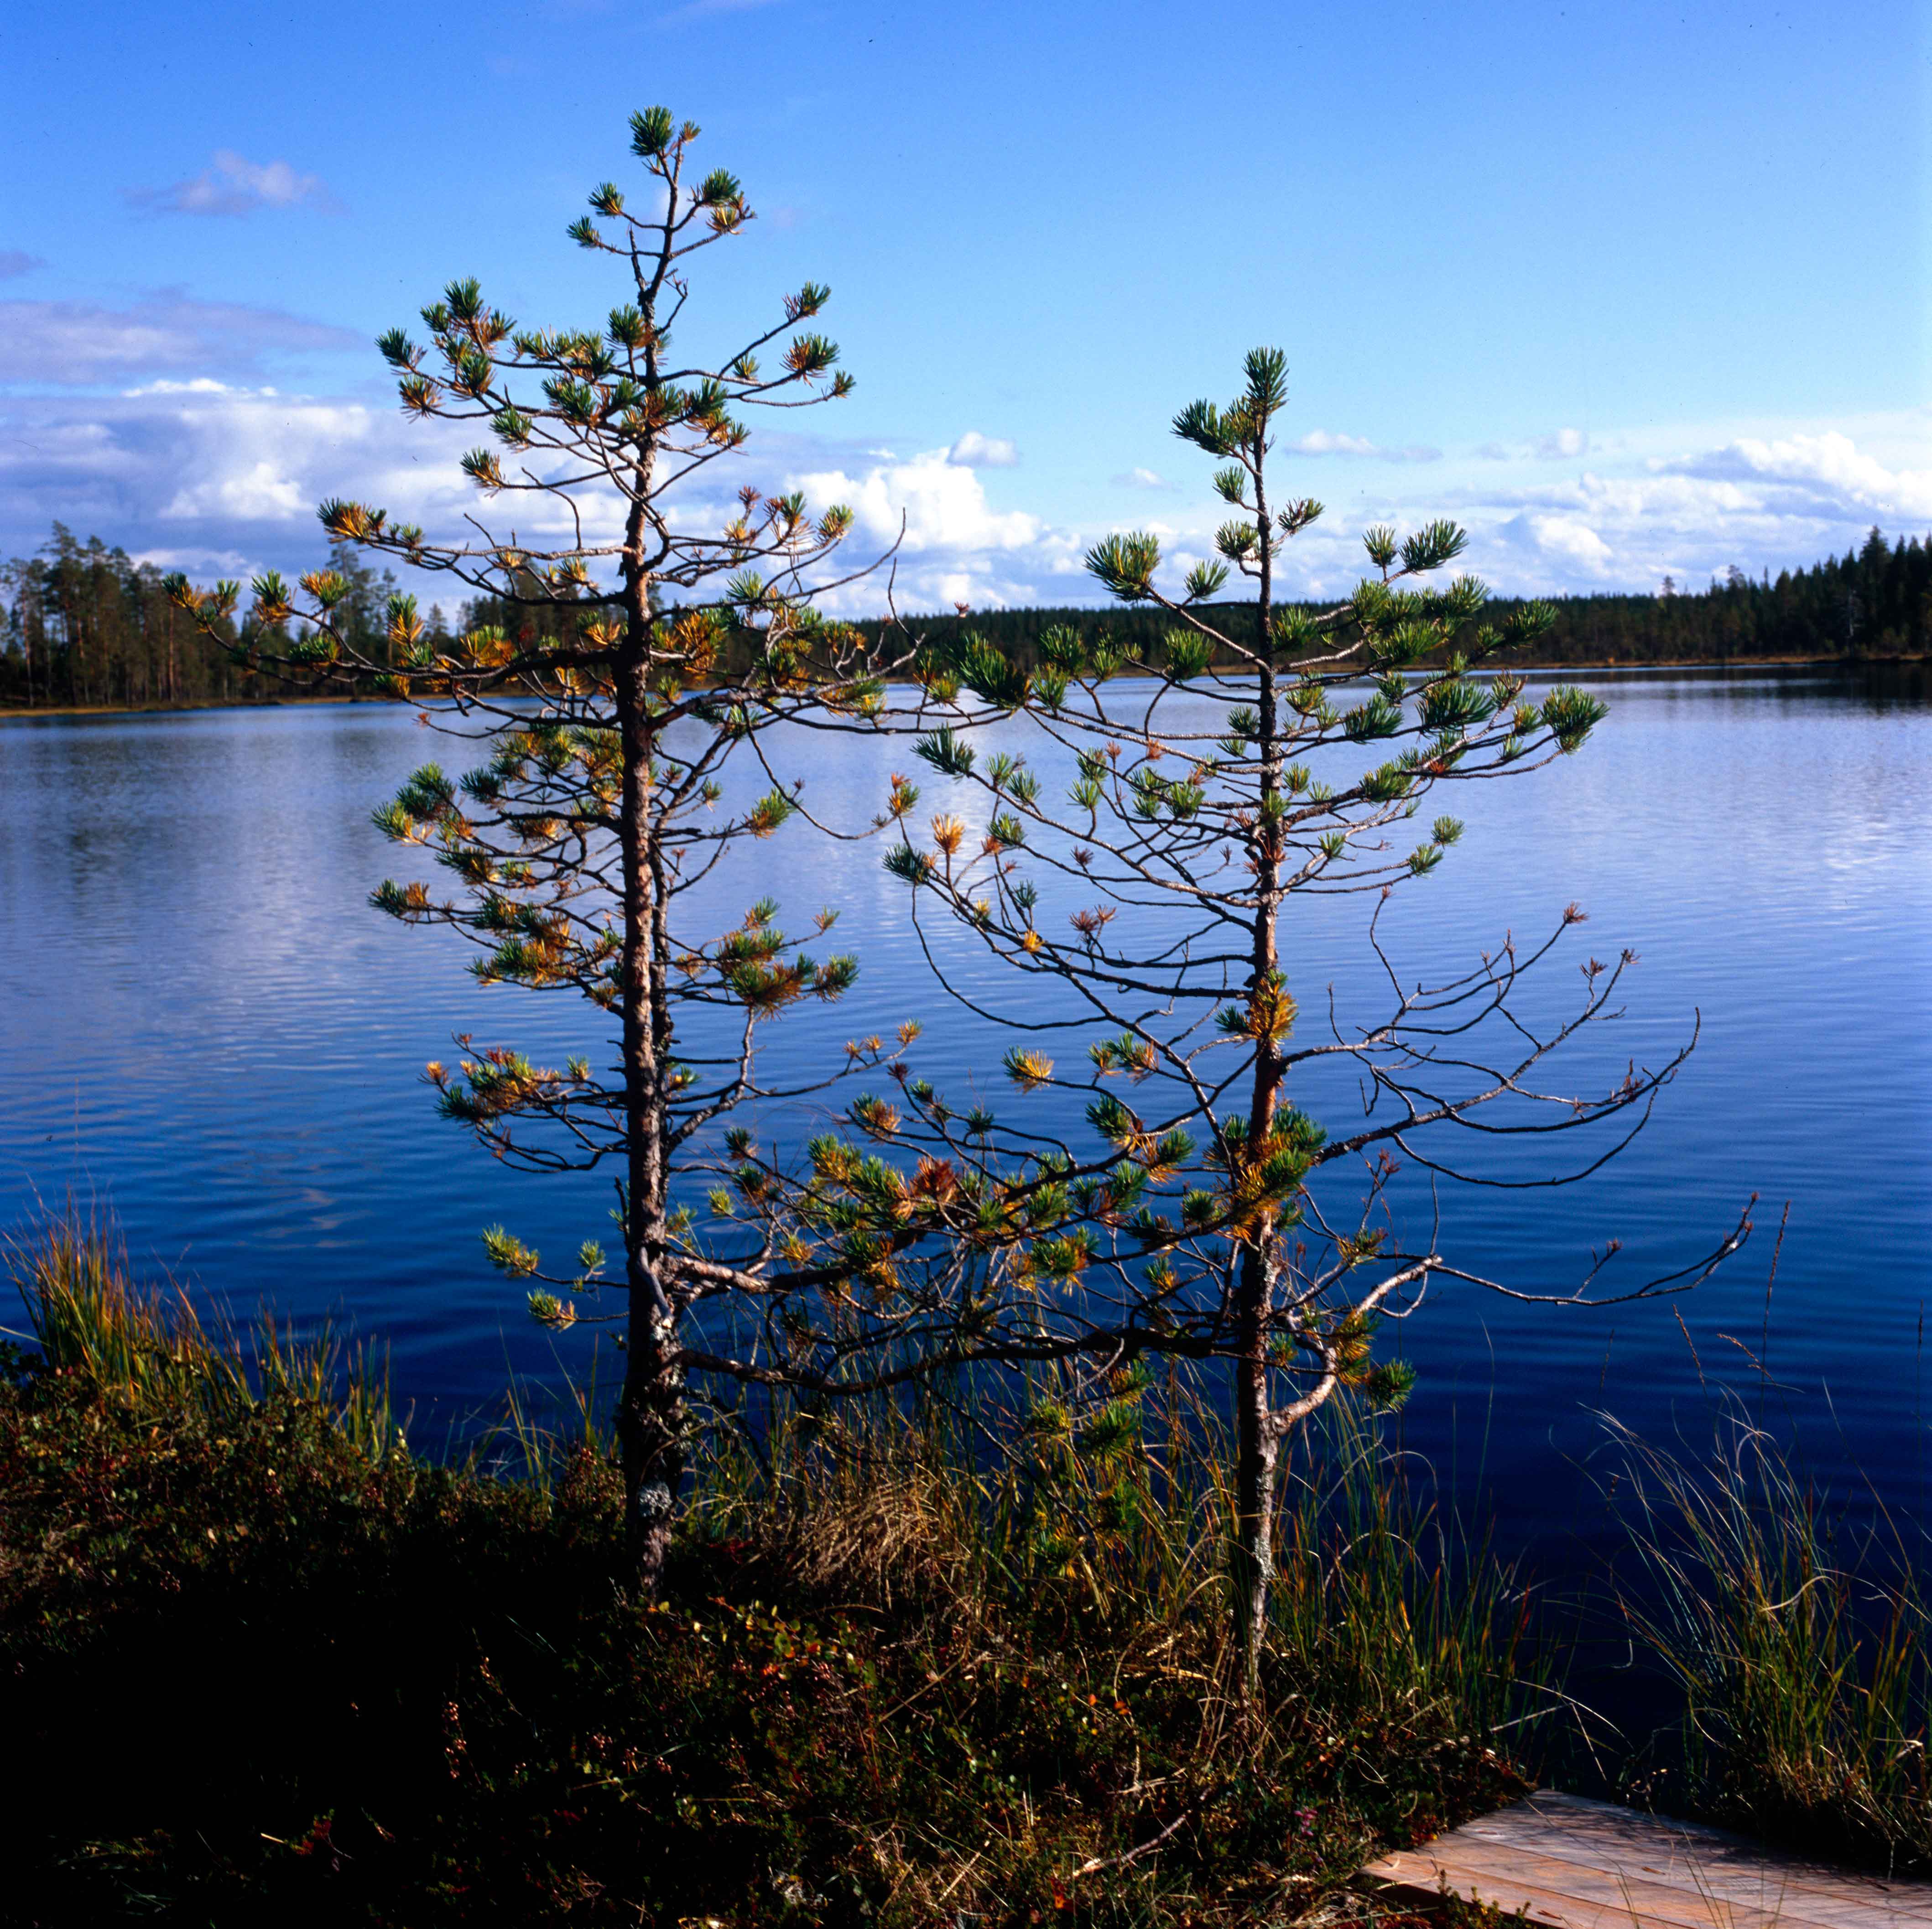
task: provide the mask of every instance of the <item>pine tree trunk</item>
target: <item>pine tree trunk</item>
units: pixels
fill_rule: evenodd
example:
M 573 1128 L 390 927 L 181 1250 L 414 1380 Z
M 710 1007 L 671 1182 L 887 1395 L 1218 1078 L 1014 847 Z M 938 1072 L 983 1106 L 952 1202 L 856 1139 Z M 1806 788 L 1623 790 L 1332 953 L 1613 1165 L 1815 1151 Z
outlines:
M 1273 1566 L 1273 1516 L 1278 1442 L 1270 1408 L 1268 1324 L 1273 1295 L 1274 1270 L 1270 1256 L 1276 1226 L 1272 1213 L 1261 1216 L 1242 1253 L 1235 1306 L 1237 1463 L 1232 1575 L 1244 1706 L 1252 1720 L 1261 1710 L 1261 1660 L 1265 1640 Z M 1270 658 L 1272 584 L 1269 520 L 1262 477 L 1254 475 L 1260 559 L 1257 622 L 1258 750 L 1262 797 L 1270 800 L 1280 788 L 1280 708 Z M 1261 825 L 1252 955 L 1252 983 L 1256 986 L 1276 968 L 1280 838 L 1264 816 Z M 1264 1156 L 1276 1108 L 1282 1068 L 1274 1041 L 1257 1039 L 1249 1129 L 1250 1150 L 1257 1160 Z
M 1262 1250 L 1252 1245 L 1243 1252 L 1236 1308 L 1239 1346 L 1236 1392 L 1237 1449 L 1233 1557 L 1231 1576 L 1241 1670 L 1240 1699 L 1251 1712 L 1258 1714 L 1261 1706 L 1261 1659 L 1265 1641 L 1273 1570 L 1273 1520 L 1279 1441 L 1272 1424 L 1266 1353 L 1270 1270 Z
M 624 1235 L 628 1305 L 626 1373 L 616 1423 L 626 1490 L 627 1534 L 638 1582 L 646 1593 L 656 1592 L 662 1579 L 686 1462 L 687 1416 L 678 1351 L 677 1314 L 664 1275 L 667 1182 L 664 1154 L 664 1072 L 659 1029 L 656 937 L 660 880 L 652 860 L 652 729 L 649 711 L 648 614 L 631 625 L 631 638 L 615 670 L 615 700 L 624 757 L 620 823 L 623 893 L 622 1046 L 626 1088 L 627 1168 Z

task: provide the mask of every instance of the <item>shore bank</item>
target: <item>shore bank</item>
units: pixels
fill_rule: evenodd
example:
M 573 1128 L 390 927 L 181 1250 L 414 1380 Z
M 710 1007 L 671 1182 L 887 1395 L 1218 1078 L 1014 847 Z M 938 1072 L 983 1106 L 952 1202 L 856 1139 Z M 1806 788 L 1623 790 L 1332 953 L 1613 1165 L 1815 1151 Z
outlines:
M 1754 1429 L 1715 1478 L 1629 1442 L 1638 1552 L 1658 1585 L 1618 1604 L 1634 1659 L 1682 1686 L 1684 1736 L 1575 1736 L 1556 1657 L 1576 1635 L 1578 1604 L 1528 1585 L 1412 1502 L 1372 1430 L 1312 1439 L 1286 1482 L 1262 1720 L 1240 1712 L 1222 1584 L 1220 1457 L 1136 1390 L 1106 1444 L 982 1405 L 974 1418 L 1006 1443 L 992 1461 L 949 1406 L 774 1417 L 757 1440 L 721 1434 L 700 1454 L 664 1592 L 649 1600 L 626 1584 L 621 1482 L 590 1402 L 544 1426 L 513 1397 L 497 1432 L 440 1460 L 412 1450 L 376 1360 L 267 1327 L 240 1332 L 135 1288 L 106 1240 L 67 1225 L 10 1250 L 28 1322 L 0 1347 L 0 1717 L 19 1764 L 9 1920 L 408 1924 L 690 1922 L 790 1926 L 1189 1923 L 1498 1922 L 1481 1911 L 1352 1916 L 1363 1864 L 1492 1809 L 1586 1754 L 1629 1792 L 1753 1828 L 1766 1840 L 1904 1875 L 1930 1868 L 1925 1602 L 1871 1546 L 1858 1572 L 1834 1564 L 1830 1522 Z
M 1619 661 L 1612 658 L 1598 662 L 1556 664 L 1514 663 L 1498 666 L 1534 676 L 1610 674 L 1676 675 L 1761 670 L 1809 670 L 1861 672 L 1894 668 L 1923 669 L 1932 657 L 1907 656 L 1858 658 L 1789 656 L 1703 659 L 1676 663 Z M 254 698 L 230 703 L 34 706 L 0 706 L 0 722 L 121 716 L 162 716 L 266 708 L 331 706 L 393 704 L 404 707 L 422 708 L 424 698 L 363 695 L 296 695 Z
M 14 1804 L 10 1920 L 241 1923 L 900 1924 L 1295 1921 L 1324 1902 L 1345 1922 L 1347 1881 L 1367 1859 L 1493 1807 L 1526 1784 L 1496 1734 L 1520 1742 L 1519 1605 L 1490 1570 L 1456 1571 L 1391 1514 L 1353 1518 L 1346 1571 L 1322 1518 L 1339 1496 L 1290 1520 L 1265 1724 L 1241 1730 L 1216 1583 L 1214 1507 L 1160 1500 L 1130 1468 L 1040 1463 L 1004 1486 L 943 1430 L 874 1413 L 704 1459 L 662 1598 L 644 1600 L 623 1584 L 621 1484 L 596 1434 L 517 1424 L 454 1464 L 409 1449 L 378 1375 L 326 1347 L 226 1332 L 130 1289 L 112 1252 L 85 1235 L 58 1234 L 24 1256 L 32 1332 L 0 1374 L 0 1714 L 23 1779 Z

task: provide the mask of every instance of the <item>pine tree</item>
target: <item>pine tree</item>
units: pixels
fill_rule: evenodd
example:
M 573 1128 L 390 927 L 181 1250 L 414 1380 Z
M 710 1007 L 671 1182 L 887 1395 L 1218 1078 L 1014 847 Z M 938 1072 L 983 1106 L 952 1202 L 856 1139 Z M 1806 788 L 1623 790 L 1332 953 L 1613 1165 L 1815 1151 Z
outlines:
M 1268 459 L 1286 394 L 1283 357 L 1259 350 L 1232 404 L 1192 404 L 1174 420 L 1178 434 L 1220 464 L 1213 484 L 1227 508 L 1217 552 L 1171 593 L 1154 536 L 1114 536 L 1088 553 L 1089 570 L 1121 605 L 1162 613 L 1164 634 L 1144 651 L 1071 627 L 1045 632 L 1031 670 L 969 631 L 921 666 L 936 701 L 972 694 L 1027 718 L 1037 751 L 985 754 L 964 712 L 917 746 L 962 798 L 916 838 L 896 784 L 889 867 L 910 886 L 914 917 L 948 916 L 1018 978 L 1016 991 L 975 998 L 1011 1029 L 1010 1106 L 968 1106 L 899 1065 L 900 1102 L 862 1099 L 850 1114 L 858 1133 L 902 1156 L 896 1171 L 847 1138 L 814 1148 L 819 1172 L 858 1201 L 902 1195 L 943 1202 L 946 1238 L 980 1256 L 976 1287 L 949 1315 L 976 1358 L 1077 1364 L 1100 1412 L 1131 1391 L 1149 1356 L 1179 1357 L 1228 1375 L 1235 1438 L 1231 1571 L 1246 1696 L 1258 1697 L 1282 1443 L 1340 1391 L 1399 1403 L 1412 1376 L 1375 1352 L 1377 1324 L 1412 1307 L 1431 1281 L 1472 1281 L 1434 1240 L 1403 1244 L 1385 1208 L 1400 1163 L 1450 1169 L 1445 1127 L 1562 1133 L 1644 1117 L 1684 1054 L 1588 1096 L 1543 1088 L 1539 1072 L 1569 1040 L 1613 1018 L 1630 958 L 1583 964 L 1581 994 L 1567 1018 L 1536 1030 L 1511 1014 L 1521 984 L 1582 920 L 1575 907 L 1526 955 L 1509 943 L 1450 982 L 1404 990 L 1390 968 L 1387 1006 L 1364 1025 L 1297 1034 L 1314 964 L 1288 943 L 1288 909 L 1302 894 L 1364 893 L 1377 948 L 1382 903 L 1444 860 L 1462 826 L 1440 814 L 1406 850 L 1395 844 L 1432 792 L 1532 770 L 1579 751 L 1604 711 L 1583 692 L 1559 686 L 1530 703 L 1520 676 L 1478 665 L 1534 644 L 1550 620 L 1537 605 L 1486 622 L 1484 586 L 1467 575 L 1432 586 L 1466 542 L 1454 524 L 1365 532 L 1371 572 L 1347 602 L 1318 612 L 1276 599 L 1281 549 L 1324 512 L 1311 499 L 1276 500 Z M 1338 1061 L 1354 1068 L 1372 1100 L 1366 1118 L 1336 1133 L 1297 1105 L 1298 1082 Z M 1706 1258 L 1615 1292 L 1480 1281 L 1520 1298 L 1636 1298 L 1684 1288 L 1742 1243 L 1744 1222 Z M 1360 1204 L 1344 1220 L 1316 1177 L 1340 1160 L 1356 1168 Z M 1253 600 L 1220 601 L 1236 572 Z M 1084 1131 L 1060 1123 L 1079 1103 Z
M 586 1000 L 615 1030 L 615 1066 L 538 1065 L 508 1046 L 464 1045 L 459 1063 L 428 1068 L 442 1109 L 507 1159 L 539 1168 L 604 1167 L 619 1173 L 620 1259 L 586 1240 L 572 1267 L 554 1268 L 501 1227 L 484 1234 L 491 1259 L 529 1288 L 532 1312 L 554 1326 L 615 1317 L 627 1352 L 616 1421 L 640 1577 L 649 1586 L 661 1572 L 688 1448 L 692 1321 L 712 1300 L 813 1291 L 826 1276 L 789 1277 L 776 1250 L 710 1254 L 693 1235 L 674 1189 L 739 1103 L 764 1095 L 754 1052 L 761 1024 L 802 1000 L 838 998 L 856 970 L 850 956 L 814 957 L 787 938 L 766 899 L 722 934 L 688 928 L 686 894 L 738 845 L 772 837 L 797 811 L 797 787 L 757 776 L 773 727 L 791 719 L 818 730 L 874 728 L 890 658 L 817 610 L 851 514 L 745 488 L 722 528 L 688 524 L 678 504 L 747 440 L 743 411 L 826 401 L 851 389 L 835 344 L 813 326 L 829 292 L 809 282 L 726 352 L 680 358 L 671 339 L 695 325 L 687 274 L 694 255 L 745 232 L 754 214 L 736 177 L 691 164 L 698 129 L 656 107 L 632 117 L 631 146 L 647 178 L 642 211 L 613 182 L 598 186 L 569 236 L 616 270 L 622 296 L 594 328 L 522 328 L 463 280 L 422 310 L 426 346 L 398 328 L 380 340 L 410 418 L 479 422 L 490 437 L 461 460 L 484 504 L 517 505 L 522 529 L 565 531 L 549 540 L 506 532 L 448 543 L 354 500 L 325 502 L 320 515 L 332 543 L 460 584 L 490 620 L 440 637 L 406 592 L 392 595 L 380 637 L 364 635 L 356 606 L 369 572 L 326 568 L 290 586 L 272 573 L 255 578 L 238 650 L 246 662 L 312 680 L 369 680 L 388 694 L 434 704 L 451 729 L 485 742 L 486 759 L 460 778 L 425 764 L 377 818 L 388 836 L 436 859 L 446 884 L 384 883 L 374 902 L 404 922 L 448 925 L 476 941 L 480 981 L 566 991 Z M 202 594 L 176 577 L 170 592 L 212 632 L 242 605 L 238 584 Z M 596 1311 L 606 1280 L 624 1296 L 616 1315 Z M 854 1048 L 855 1064 L 888 1055 L 876 1042 Z

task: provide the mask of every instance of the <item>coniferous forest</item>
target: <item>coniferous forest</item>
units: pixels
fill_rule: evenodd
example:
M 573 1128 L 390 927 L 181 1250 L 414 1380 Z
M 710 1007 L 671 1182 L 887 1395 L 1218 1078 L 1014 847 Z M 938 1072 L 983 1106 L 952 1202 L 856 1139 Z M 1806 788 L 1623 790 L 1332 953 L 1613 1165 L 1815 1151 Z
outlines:
M 1932 536 L 1889 540 L 1875 527 L 1856 551 L 1753 580 L 1738 569 L 1698 590 L 1666 582 L 1657 593 L 1610 593 L 1546 598 L 1556 620 L 1535 648 L 1538 663 L 1568 666 L 1900 658 L 1932 654 Z M 93 536 L 84 543 L 58 522 L 38 554 L 0 563 L 0 708 L 134 708 L 260 701 L 280 694 L 274 682 L 235 664 L 221 647 L 185 621 L 162 590 L 164 571 Z M 1156 644 L 1169 620 L 1160 609 L 1014 608 L 911 616 L 910 623 L 940 646 L 970 628 L 1029 668 L 1036 637 L 1054 625 L 1108 632 L 1133 655 Z M 331 544 L 325 563 L 349 580 L 348 622 L 364 646 L 381 655 L 392 579 L 371 570 L 347 544 Z M 556 610 L 524 610 L 494 600 L 464 606 L 457 614 L 465 629 L 491 622 L 520 640 L 557 622 Z M 1506 620 L 1522 602 L 1498 596 L 1485 607 L 1487 620 Z M 429 632 L 446 634 L 448 620 L 440 607 L 428 612 Z
M 1554 614 L 1554 622 L 1534 646 L 1535 663 L 1558 666 L 1633 665 L 1816 660 L 1853 662 L 1922 656 L 1932 649 L 1932 536 L 1890 542 L 1874 527 L 1859 549 L 1812 566 L 1754 580 L 1738 569 L 1698 590 L 1666 580 L 1658 593 L 1610 593 L 1540 598 Z M 1153 649 L 1172 621 L 1165 610 L 1147 608 L 1012 608 L 908 619 L 940 646 L 968 629 L 980 633 L 1016 661 L 1031 668 L 1036 638 L 1054 626 L 1108 631 L 1134 656 Z M 1484 622 L 1500 626 L 1529 600 L 1496 595 L 1484 607 Z M 1232 613 L 1217 608 L 1212 620 L 1226 628 Z
M 165 572 L 93 536 L 84 542 L 56 521 L 48 542 L 34 555 L 0 563 L 0 707 L 140 709 L 259 701 L 279 694 L 276 683 L 232 662 L 226 650 L 186 620 L 163 589 Z M 347 581 L 346 619 L 362 646 L 380 655 L 386 652 L 386 600 L 396 586 L 390 573 L 374 572 L 350 544 L 330 544 L 326 563 Z M 441 611 L 431 612 L 433 627 L 442 628 Z

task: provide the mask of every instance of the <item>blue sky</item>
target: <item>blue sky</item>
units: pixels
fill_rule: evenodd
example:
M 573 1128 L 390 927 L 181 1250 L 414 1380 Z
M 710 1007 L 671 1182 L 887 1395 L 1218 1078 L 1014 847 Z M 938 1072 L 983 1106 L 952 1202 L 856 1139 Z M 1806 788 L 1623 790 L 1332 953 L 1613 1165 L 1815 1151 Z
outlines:
M 1811 560 L 1864 531 L 1932 528 L 1932 383 L 1928 383 L 1928 8 L 1922 4 L 1677 4 L 846 5 L 812 0 L 543 0 L 530 5 L 142 8 L 81 4 L 18 10 L 4 41 L 11 95 L 0 157 L 0 554 L 34 547 L 52 518 L 204 576 L 315 557 L 314 500 L 341 490 L 446 526 L 466 506 L 449 440 L 401 422 L 370 338 L 464 273 L 525 322 L 596 322 L 620 293 L 562 235 L 596 182 L 631 179 L 626 116 L 658 100 L 704 125 L 703 158 L 740 173 L 762 218 L 705 262 L 697 334 L 722 342 L 805 278 L 826 280 L 856 395 L 761 440 L 750 472 L 854 501 L 871 536 L 910 523 L 901 583 L 914 605 L 1090 599 L 1078 554 L 1109 528 L 1156 525 L 1184 560 L 1218 520 L 1204 469 L 1166 428 L 1178 404 L 1232 389 L 1242 350 L 1264 340 L 1288 351 L 1294 403 L 1281 434 L 1282 484 L 1326 500 L 1330 518 L 1297 545 L 1291 580 L 1318 592 L 1347 586 L 1366 522 L 1451 513 L 1470 524 L 1479 568 L 1502 590 L 1630 588 Z

